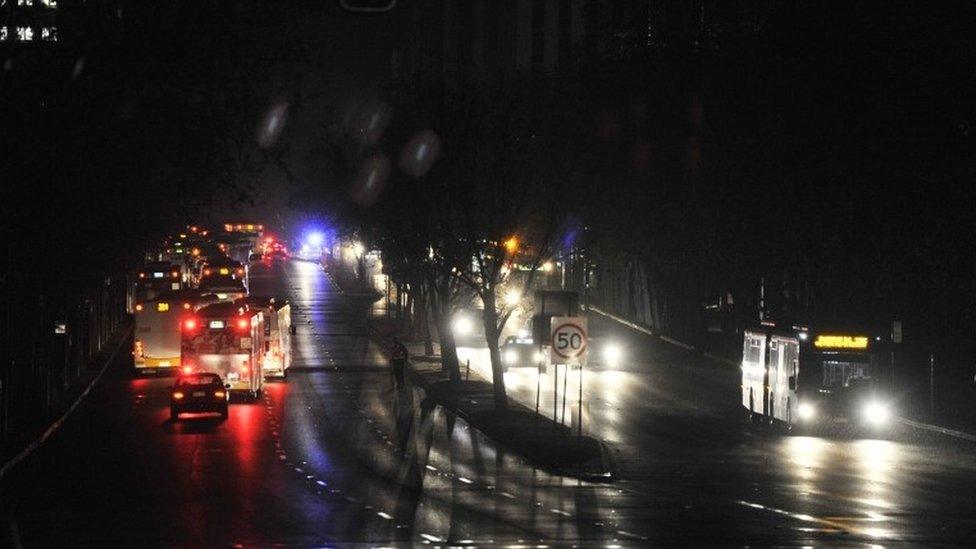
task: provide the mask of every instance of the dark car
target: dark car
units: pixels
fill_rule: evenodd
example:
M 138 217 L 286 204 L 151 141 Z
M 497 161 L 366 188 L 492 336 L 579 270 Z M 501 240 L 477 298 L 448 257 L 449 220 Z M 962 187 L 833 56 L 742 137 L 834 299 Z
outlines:
M 176 382 L 171 391 L 171 420 L 177 421 L 180 413 L 219 413 L 222 419 L 226 419 L 228 415 L 229 394 L 219 376 L 212 373 L 197 373 L 181 376 Z
M 538 345 L 533 342 L 532 338 L 509 336 L 500 348 L 500 352 L 505 372 L 511 367 L 532 367 L 537 368 L 546 363 L 546 355 L 540 350 Z

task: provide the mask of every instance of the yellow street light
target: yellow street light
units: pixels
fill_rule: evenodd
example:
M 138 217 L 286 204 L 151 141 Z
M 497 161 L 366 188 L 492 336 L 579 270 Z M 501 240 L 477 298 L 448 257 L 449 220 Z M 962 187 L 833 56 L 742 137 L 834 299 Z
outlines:
M 519 244 L 517 237 L 513 236 L 504 242 L 504 246 L 506 250 L 509 254 L 515 253 L 517 251 Z

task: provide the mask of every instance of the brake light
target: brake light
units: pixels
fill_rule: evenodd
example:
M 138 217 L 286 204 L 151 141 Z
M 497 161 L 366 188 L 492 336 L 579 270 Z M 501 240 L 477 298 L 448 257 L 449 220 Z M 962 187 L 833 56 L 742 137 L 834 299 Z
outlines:
M 186 375 L 191 374 L 193 371 L 193 367 L 191 364 L 187 364 L 183 366 L 182 367 L 182 373 Z
M 220 399 L 224 398 L 226 397 L 226 393 L 223 391 L 215 391 L 214 393 L 214 397 Z
M 237 321 L 237 327 L 241 329 L 247 329 L 248 327 L 248 323 L 247 319 L 242 318 Z
M 244 276 L 244 269 L 242 268 L 238 268 L 236 271 L 238 275 Z
M 184 321 L 184 328 L 189 331 L 195 330 L 197 328 L 198 324 L 197 320 L 192 318 Z
M 207 268 L 208 269 L 204 269 L 204 276 L 210 276 L 212 272 L 211 269 Z
M 179 391 L 175 392 L 172 395 L 175 400 L 180 400 L 184 398 L 184 394 L 181 392 L 177 392 Z
M 139 276 L 140 279 L 145 278 L 145 273 L 140 271 Z
M 188 310 L 192 307 L 191 306 L 190 303 L 183 303 L 183 309 Z
M 179 273 L 177 271 L 173 271 L 171 274 L 172 278 L 177 278 Z
M 140 312 L 143 310 L 143 305 L 141 304 L 136 304 L 135 307 L 135 311 Z

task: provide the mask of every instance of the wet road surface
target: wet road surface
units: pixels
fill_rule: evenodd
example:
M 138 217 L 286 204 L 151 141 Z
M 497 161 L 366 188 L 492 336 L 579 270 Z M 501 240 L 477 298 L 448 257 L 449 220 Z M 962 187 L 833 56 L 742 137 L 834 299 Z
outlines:
M 967 543 L 976 533 L 976 446 L 899 429 L 890 440 L 777 435 L 748 425 L 738 409 L 738 372 L 731 367 L 694 363 L 635 334 L 625 334 L 630 358 L 622 368 L 593 370 L 585 379 L 584 427 L 607 441 L 621 478 L 612 484 L 592 484 L 546 474 L 525 464 L 409 388 L 395 392 L 385 359 L 367 337 L 362 317 L 332 285 L 317 264 L 296 261 L 252 270 L 252 293 L 285 296 L 292 302 L 295 362 L 286 382 L 268 382 L 256 403 L 232 403 L 229 419 L 168 420 L 168 378 L 133 377 L 130 356 L 121 352 L 97 386 L 57 433 L 0 483 L 0 545 L 163 545 L 290 544 L 302 546 L 357 542 L 373 545 L 388 543 L 645 545 L 650 543 L 813 544 Z M 536 380 L 531 370 L 506 373 L 514 395 L 534 403 Z M 552 411 L 551 376 L 543 376 L 543 409 Z M 567 423 L 575 416 L 567 404 Z

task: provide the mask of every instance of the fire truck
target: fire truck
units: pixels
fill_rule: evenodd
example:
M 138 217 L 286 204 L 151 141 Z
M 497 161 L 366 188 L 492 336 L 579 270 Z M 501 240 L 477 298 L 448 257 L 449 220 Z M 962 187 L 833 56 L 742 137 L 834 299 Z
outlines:
M 292 361 L 291 346 L 291 308 L 287 300 L 281 300 L 274 298 L 255 296 L 250 296 L 238 300 L 238 304 L 243 304 L 262 312 L 264 316 L 265 352 L 263 371 L 265 378 L 286 378 Z
M 181 328 L 181 373 L 209 372 L 218 374 L 232 394 L 240 394 L 255 400 L 261 391 L 263 383 L 263 368 L 265 353 L 265 319 L 262 311 L 243 304 L 228 302 L 219 302 L 199 309 L 195 314 L 184 319 Z
M 811 330 L 803 328 L 778 329 L 772 322 L 765 322 L 762 327 L 744 331 L 742 370 L 742 405 L 749 411 L 751 420 L 766 421 L 804 430 L 841 426 L 882 435 L 893 423 L 893 403 L 880 384 L 880 360 L 872 347 L 873 339 L 867 333 L 836 330 Z

